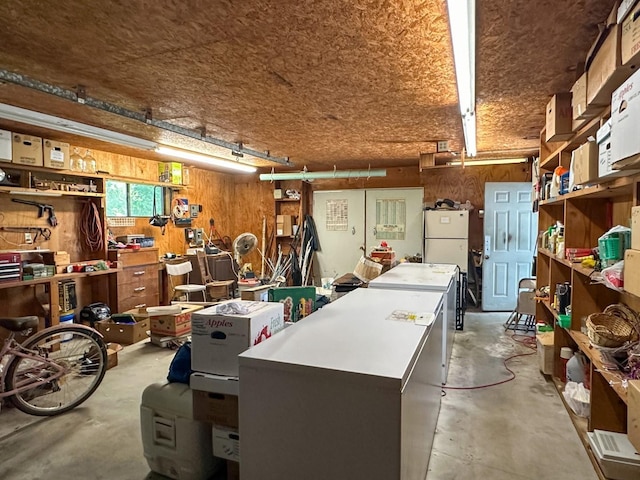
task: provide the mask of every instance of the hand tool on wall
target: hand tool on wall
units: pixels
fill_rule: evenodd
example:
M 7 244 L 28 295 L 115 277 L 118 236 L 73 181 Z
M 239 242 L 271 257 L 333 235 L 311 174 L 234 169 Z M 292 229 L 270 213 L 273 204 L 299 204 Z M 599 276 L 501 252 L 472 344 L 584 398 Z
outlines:
M 12 202 L 34 206 L 38 207 L 39 211 L 38 214 L 38 218 L 41 218 L 46 211 L 48 214 L 47 220 L 50 226 L 54 227 L 58 225 L 57 219 L 54 212 L 54 208 L 52 205 L 42 204 L 37 202 L 24 200 L 20 199 L 12 199 Z
M 49 228 L 39 227 L 0 227 L 0 231 L 19 233 L 29 233 L 33 234 L 33 241 L 36 242 L 40 238 L 44 241 L 50 240 L 51 235 L 51 231 Z

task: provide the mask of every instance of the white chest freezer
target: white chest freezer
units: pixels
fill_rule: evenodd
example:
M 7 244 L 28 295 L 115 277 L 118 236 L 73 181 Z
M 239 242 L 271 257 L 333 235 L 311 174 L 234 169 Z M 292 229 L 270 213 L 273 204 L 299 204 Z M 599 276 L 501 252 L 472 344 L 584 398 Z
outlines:
M 457 265 L 441 264 L 407 263 L 400 264 L 369 282 L 369 288 L 375 289 L 442 292 L 444 296 L 444 317 L 442 335 L 443 346 L 442 351 L 442 384 L 446 383 L 456 328 L 456 314 L 458 290 L 458 269 Z
M 442 295 L 434 292 L 410 292 L 394 291 L 382 297 L 377 290 L 357 289 L 239 356 L 240 370 L 240 435 L 242 443 L 241 477 L 245 480 L 280 480 L 285 479 L 330 480 L 425 480 L 440 404 Z M 434 320 L 430 326 L 415 324 L 411 318 L 428 318 L 431 313 Z

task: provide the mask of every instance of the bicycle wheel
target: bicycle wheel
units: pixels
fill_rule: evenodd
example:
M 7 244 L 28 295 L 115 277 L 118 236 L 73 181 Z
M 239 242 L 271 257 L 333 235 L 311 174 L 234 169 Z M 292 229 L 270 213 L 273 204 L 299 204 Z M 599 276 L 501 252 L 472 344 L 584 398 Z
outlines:
M 106 346 L 97 332 L 73 325 L 53 331 L 44 330 L 27 339 L 22 346 L 26 349 L 36 352 L 45 359 L 15 357 L 7 367 L 6 385 L 9 391 L 28 382 L 46 380 L 43 384 L 12 396 L 12 401 L 17 408 L 28 414 L 42 416 L 49 416 L 63 413 L 81 404 L 98 388 L 104 377 L 107 365 L 107 357 Z M 63 367 L 64 373 L 56 378 L 54 376 L 59 371 L 56 366 Z

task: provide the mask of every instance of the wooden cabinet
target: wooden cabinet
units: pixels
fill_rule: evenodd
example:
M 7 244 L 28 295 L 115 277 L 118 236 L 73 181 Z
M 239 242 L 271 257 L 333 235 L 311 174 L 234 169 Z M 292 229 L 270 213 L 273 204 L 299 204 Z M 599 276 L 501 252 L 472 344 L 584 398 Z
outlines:
M 561 380 L 563 365 L 560 359 L 561 347 L 569 347 L 575 351 L 582 351 L 590 361 L 591 409 L 590 418 L 584 419 L 576 416 L 566 407 L 601 480 L 605 478 L 589 447 L 586 432 L 598 429 L 626 433 L 627 407 L 627 394 L 622 382 L 623 378 L 619 372 L 608 372 L 604 369 L 600 351 L 590 346 L 584 324 L 588 315 L 602 310 L 612 303 L 625 303 L 635 310 L 640 312 L 640 299 L 626 292 L 619 292 L 597 282 L 597 272 L 564 258 L 547 249 L 539 248 L 537 260 L 537 287 L 550 286 L 550 299 L 554 299 L 556 284 L 571 283 L 571 323 L 569 328 L 560 328 L 557 323 L 558 313 L 549 299 L 539 302 L 536 309 L 536 319 L 554 325 L 554 369 L 553 380 L 560 394 L 565 387 Z M 628 226 L 631 215 L 631 207 L 638 204 L 640 175 L 611 179 L 585 189 L 572 192 L 562 196 L 539 201 L 539 229 L 543 230 L 559 221 L 564 225 L 565 248 L 593 248 L 597 246 L 598 238 L 616 224 Z M 540 174 L 551 173 L 559 164 L 569 168 L 570 153 L 593 134 L 609 115 L 609 108 L 596 118 L 589 121 L 566 142 L 551 144 L 544 143 L 545 131 L 541 136 Z
M 108 251 L 108 260 L 117 261 L 121 270 L 117 275 L 115 280 L 116 284 L 111 287 L 110 306 L 113 312 L 124 312 L 139 306 L 154 306 L 159 305 L 159 256 L 157 248 L 145 248 L 138 250 L 121 249 Z

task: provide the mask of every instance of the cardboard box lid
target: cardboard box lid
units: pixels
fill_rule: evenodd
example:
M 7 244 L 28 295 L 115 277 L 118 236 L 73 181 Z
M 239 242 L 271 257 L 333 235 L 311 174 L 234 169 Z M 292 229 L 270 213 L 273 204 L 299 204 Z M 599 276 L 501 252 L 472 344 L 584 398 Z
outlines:
M 607 18 L 604 22 L 598 25 L 599 33 L 587 54 L 585 61 L 585 70 L 588 70 L 594 58 L 608 34 L 608 33 L 612 26 L 617 24 L 618 3 L 617 1 L 614 5 L 612 10 Z
M 609 118 L 598 130 L 596 134 L 596 140 L 598 144 L 602 143 L 610 137 L 611 133 L 611 124 L 612 126 L 611 118 Z

